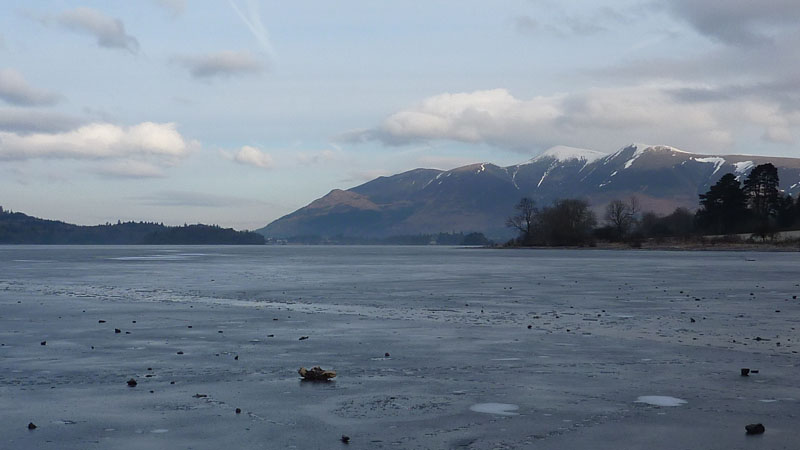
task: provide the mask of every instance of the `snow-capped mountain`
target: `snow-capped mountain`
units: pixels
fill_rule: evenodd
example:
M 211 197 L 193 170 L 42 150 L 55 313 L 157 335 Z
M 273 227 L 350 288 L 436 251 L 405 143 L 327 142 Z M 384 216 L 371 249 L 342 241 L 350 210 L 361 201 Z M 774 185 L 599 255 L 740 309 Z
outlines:
M 395 235 L 460 231 L 481 231 L 491 236 L 506 237 L 511 232 L 503 225 L 521 196 L 529 196 L 541 204 L 547 204 L 558 198 L 585 198 L 600 212 L 610 200 L 637 196 L 645 209 L 665 214 L 680 206 L 695 209 L 698 204 L 698 194 L 706 192 L 724 173 L 733 173 L 743 179 L 755 165 L 771 162 L 778 168 L 782 190 L 795 196 L 800 192 L 800 159 L 741 155 L 706 155 L 689 153 L 670 146 L 631 144 L 612 154 L 563 146 L 554 147 L 524 163 L 507 167 L 500 167 L 490 163 L 473 164 L 446 171 L 431 169 L 417 169 L 387 177 L 381 177 L 348 190 L 335 190 L 306 206 L 271 223 L 259 231 L 270 237 L 285 237 L 305 235 L 332 236 L 381 237 Z

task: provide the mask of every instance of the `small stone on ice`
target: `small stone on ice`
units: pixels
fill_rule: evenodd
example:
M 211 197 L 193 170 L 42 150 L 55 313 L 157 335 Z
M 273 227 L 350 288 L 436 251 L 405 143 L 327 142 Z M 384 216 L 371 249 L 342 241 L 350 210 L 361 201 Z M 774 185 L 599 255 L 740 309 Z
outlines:
M 745 426 L 746 432 L 746 434 L 750 435 L 763 434 L 765 431 L 765 427 L 760 423 L 756 424 L 749 424 Z
M 137 386 L 138 383 L 137 382 L 134 378 L 132 378 L 127 381 L 127 385 L 130 387 L 133 387 Z
M 350 440 L 350 437 L 346 435 L 342 435 L 341 437 L 341 441 L 346 444 L 348 444 Z
M 27 427 L 29 430 L 33 430 L 37 428 L 37 427 L 34 423 L 30 422 L 27 426 Z

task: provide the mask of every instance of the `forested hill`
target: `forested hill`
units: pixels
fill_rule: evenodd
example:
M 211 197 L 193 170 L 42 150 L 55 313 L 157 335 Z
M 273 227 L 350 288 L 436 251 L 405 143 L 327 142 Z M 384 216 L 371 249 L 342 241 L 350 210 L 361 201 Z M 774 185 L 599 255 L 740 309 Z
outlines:
M 65 244 L 110 245 L 162 244 L 185 245 L 219 245 L 223 244 L 240 245 L 265 244 L 265 238 L 257 233 L 201 224 L 176 227 L 165 226 L 161 224 L 141 222 L 129 222 L 91 226 L 81 226 L 58 221 L 36 218 L 22 213 L 5 211 L 0 208 L 0 244 Z

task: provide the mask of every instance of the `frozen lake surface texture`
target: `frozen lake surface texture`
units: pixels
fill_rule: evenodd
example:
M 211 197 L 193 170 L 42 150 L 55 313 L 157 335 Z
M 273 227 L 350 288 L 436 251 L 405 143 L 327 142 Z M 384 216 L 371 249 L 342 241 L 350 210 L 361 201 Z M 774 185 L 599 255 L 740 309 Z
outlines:
M 9 449 L 451 449 L 796 449 L 800 438 L 800 335 L 800 267 L 797 253 L 675 252 L 576 250 L 493 250 L 429 247 L 47 247 L 0 247 L 0 448 Z M 339 374 L 328 383 L 301 382 L 297 368 L 320 365 Z M 763 422 L 767 433 L 747 437 L 744 425 Z

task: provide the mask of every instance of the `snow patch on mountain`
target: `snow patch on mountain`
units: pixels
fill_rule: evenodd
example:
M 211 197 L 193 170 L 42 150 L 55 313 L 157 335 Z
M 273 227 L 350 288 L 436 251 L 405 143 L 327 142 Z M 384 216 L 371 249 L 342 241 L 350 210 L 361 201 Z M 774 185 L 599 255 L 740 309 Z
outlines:
M 734 164 L 735 172 L 738 175 L 742 175 L 754 167 L 756 165 L 751 161 L 741 161 L 743 162 L 738 162 Z
M 705 157 L 701 158 L 691 158 L 697 162 L 706 163 L 712 163 L 715 165 L 715 169 L 712 175 L 716 174 L 722 167 L 726 162 L 725 158 L 717 157 Z
M 567 162 L 575 160 L 583 161 L 587 164 L 607 156 L 607 154 L 599 151 L 559 145 L 552 147 L 529 161 L 531 163 L 545 159 L 554 159 L 559 162 Z
M 630 168 L 637 159 L 646 153 L 653 152 L 664 152 L 677 153 L 690 154 L 689 152 L 683 151 L 671 146 L 659 145 L 651 145 L 638 143 L 634 143 L 620 150 L 611 156 L 614 157 L 631 148 L 635 149 L 629 160 L 624 164 L 624 169 Z

